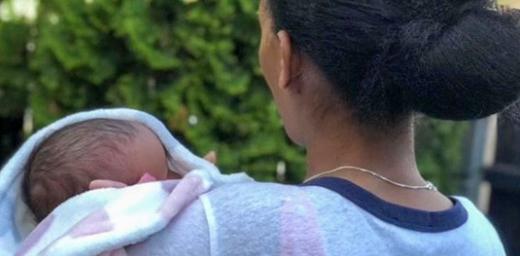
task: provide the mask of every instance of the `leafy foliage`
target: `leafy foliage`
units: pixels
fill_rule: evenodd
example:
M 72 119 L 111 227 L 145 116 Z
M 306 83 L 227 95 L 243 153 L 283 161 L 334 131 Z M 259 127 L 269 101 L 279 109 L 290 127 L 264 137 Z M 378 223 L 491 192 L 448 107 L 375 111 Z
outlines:
M 26 68 L 27 61 L 25 48 L 29 37 L 29 29 L 27 25 L 21 22 L 0 22 L 0 36 L 2 37 L 0 41 L 0 100 L 1 102 L 0 115 L 3 116 L 15 114 L 20 114 L 27 102 L 28 85 L 31 83 L 31 72 Z
M 469 131 L 469 123 L 448 122 L 435 120 L 427 118 L 419 118 L 417 121 L 417 131 L 416 142 L 417 160 L 419 168 L 424 176 L 438 186 L 441 191 L 448 193 L 457 193 L 461 185 L 462 174 L 461 170 L 464 156 L 462 153 L 464 149 L 463 146 L 465 134 Z

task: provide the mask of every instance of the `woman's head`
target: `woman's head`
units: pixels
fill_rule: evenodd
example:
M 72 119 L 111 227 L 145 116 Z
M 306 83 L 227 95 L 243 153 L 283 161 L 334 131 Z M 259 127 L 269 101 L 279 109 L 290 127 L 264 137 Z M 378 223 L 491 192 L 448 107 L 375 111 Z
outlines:
M 415 111 L 440 119 L 461 120 L 478 118 L 499 112 L 517 100 L 520 90 L 520 30 L 512 16 L 502 15 L 490 9 L 489 1 L 477 0 L 416 0 L 371 0 L 357 1 L 335 0 L 261 0 L 262 43 L 260 53 L 262 67 L 285 123 L 296 123 L 294 116 L 298 109 L 296 105 L 299 89 L 321 79 L 305 79 L 306 72 L 314 67 L 313 76 L 321 76 L 325 83 L 319 85 L 314 95 L 321 97 L 321 104 L 342 102 L 346 113 L 350 115 L 352 121 L 373 127 L 391 127 L 408 119 Z M 311 104 L 308 96 L 300 107 Z M 294 129 L 287 127 L 289 133 Z

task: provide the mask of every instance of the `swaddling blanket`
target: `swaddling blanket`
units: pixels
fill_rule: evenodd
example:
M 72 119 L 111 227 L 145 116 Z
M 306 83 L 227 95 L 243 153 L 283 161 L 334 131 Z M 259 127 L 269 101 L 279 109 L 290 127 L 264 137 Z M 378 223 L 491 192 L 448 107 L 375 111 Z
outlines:
M 173 137 L 162 123 L 154 117 L 144 112 L 128 109 L 104 109 L 75 114 L 64 118 L 39 131 L 29 138 L 0 171 L 0 255 L 75 255 L 124 254 L 124 247 L 144 240 L 151 235 L 163 229 L 184 207 L 188 205 L 200 195 L 215 187 L 228 183 L 247 182 L 253 180 L 244 174 L 224 175 L 212 164 L 194 155 Z M 170 170 L 174 170 L 184 177 L 180 180 L 160 181 L 141 184 L 121 189 L 103 189 L 88 192 L 70 199 L 58 207 L 36 227 L 32 213 L 24 201 L 22 190 L 22 183 L 27 163 L 33 151 L 46 139 L 57 131 L 69 125 L 95 119 L 112 119 L 138 122 L 150 128 L 162 142 L 168 154 Z

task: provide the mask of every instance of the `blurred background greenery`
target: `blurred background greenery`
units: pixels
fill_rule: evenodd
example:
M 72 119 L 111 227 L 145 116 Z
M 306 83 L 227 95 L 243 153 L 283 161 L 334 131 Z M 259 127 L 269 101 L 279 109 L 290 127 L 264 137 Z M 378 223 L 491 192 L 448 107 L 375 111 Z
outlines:
M 82 110 L 103 107 L 127 106 L 150 112 L 165 122 L 172 132 L 199 155 L 213 149 L 218 150 L 220 167 L 227 172 L 244 170 L 259 180 L 296 183 L 301 181 L 305 172 L 304 150 L 290 143 L 285 135 L 274 105 L 259 71 L 257 56 L 259 37 L 256 12 L 258 0 L 42 0 L 0 1 L 0 117 L 2 124 L 0 139 L 0 159 L 5 160 L 22 140 L 39 128 L 65 115 Z M 463 145 L 468 128 L 468 123 L 443 122 L 419 117 L 417 124 L 417 150 L 420 170 L 446 193 L 457 193 L 460 188 Z

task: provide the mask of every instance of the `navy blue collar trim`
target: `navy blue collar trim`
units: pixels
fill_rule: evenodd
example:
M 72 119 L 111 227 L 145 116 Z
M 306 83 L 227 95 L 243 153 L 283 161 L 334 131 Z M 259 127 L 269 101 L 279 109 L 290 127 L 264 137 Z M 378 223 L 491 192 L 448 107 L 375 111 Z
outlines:
M 334 191 L 376 217 L 386 222 L 401 227 L 412 230 L 431 233 L 448 231 L 462 226 L 468 220 L 468 214 L 466 210 L 458 200 L 454 198 L 450 198 L 455 205 L 451 208 L 445 211 L 431 212 L 410 208 L 387 202 L 379 198 L 375 195 L 352 183 L 344 179 L 329 177 L 325 177 L 312 180 L 301 185 L 306 186 L 319 186 Z

